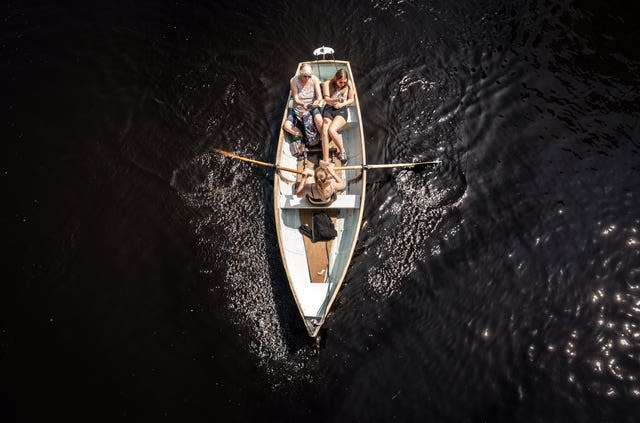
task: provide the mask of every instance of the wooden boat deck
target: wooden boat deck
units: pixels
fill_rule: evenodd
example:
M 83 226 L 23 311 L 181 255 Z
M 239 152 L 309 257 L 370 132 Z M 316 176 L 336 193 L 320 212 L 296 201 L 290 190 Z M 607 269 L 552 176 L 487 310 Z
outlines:
M 309 270 L 310 279 L 312 283 L 324 283 L 329 273 L 329 264 L 330 252 L 333 246 L 334 240 L 313 242 L 309 237 L 303 235 L 304 244 Z M 306 224 L 312 226 L 312 219 L 313 215 L 318 209 L 325 210 L 335 226 L 338 214 L 338 210 L 326 210 L 327 206 L 316 206 L 312 205 L 305 199 L 300 199 L 310 206 L 300 210 L 300 220 L 302 225 Z M 321 154 L 312 156 L 308 156 L 306 160 L 298 160 L 298 170 L 302 170 L 306 167 L 312 169 L 316 167 Z M 339 160 L 333 159 L 334 165 L 339 165 Z M 297 183 L 300 183 L 301 175 L 297 177 Z M 342 197 L 344 193 L 339 193 L 337 197 Z

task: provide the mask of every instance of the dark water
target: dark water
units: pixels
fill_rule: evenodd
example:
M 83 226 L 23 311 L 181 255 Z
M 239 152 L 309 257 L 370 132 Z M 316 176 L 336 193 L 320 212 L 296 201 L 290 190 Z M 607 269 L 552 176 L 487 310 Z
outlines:
M 12 2 L 4 10 L 0 47 L 5 150 L 2 156 L 4 258 L 6 271 L 0 301 L 0 408 L 2 421 L 82 420 L 299 421 L 634 422 L 640 414 L 640 41 L 637 10 L 617 2 L 570 3 L 564 2 L 248 2 L 106 2 L 102 5 Z M 350 60 L 359 90 L 370 164 L 440 159 L 443 164 L 415 171 L 370 171 L 364 224 L 350 271 L 318 344 L 307 337 L 289 291 L 275 243 L 272 202 L 272 172 L 212 155 L 211 147 L 229 149 L 259 160 L 272 160 L 290 75 L 321 44 L 336 48 L 336 58 Z

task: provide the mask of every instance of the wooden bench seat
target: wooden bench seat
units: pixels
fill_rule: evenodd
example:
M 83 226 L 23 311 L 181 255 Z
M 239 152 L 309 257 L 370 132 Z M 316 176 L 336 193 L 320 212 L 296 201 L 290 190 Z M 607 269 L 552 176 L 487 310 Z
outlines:
M 345 127 L 349 127 L 351 123 L 352 124 L 356 124 L 358 123 L 357 116 L 355 108 L 355 106 L 347 106 L 347 119 Z
M 280 208 L 285 209 L 356 209 L 360 207 L 360 195 L 353 195 L 343 194 L 337 196 L 337 198 L 334 202 L 327 206 L 323 206 L 311 204 L 306 198 L 300 198 L 295 195 L 280 195 Z

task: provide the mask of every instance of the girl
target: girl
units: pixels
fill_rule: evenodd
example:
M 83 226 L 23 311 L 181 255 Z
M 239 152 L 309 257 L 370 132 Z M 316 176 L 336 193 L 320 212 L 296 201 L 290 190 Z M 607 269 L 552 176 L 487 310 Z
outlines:
M 305 169 L 303 176 L 296 189 L 296 196 L 301 197 L 306 195 L 309 202 L 316 205 L 327 205 L 336 200 L 337 192 L 345 189 L 346 185 L 342 178 L 335 172 L 333 162 L 325 167 L 318 166 L 315 170 L 315 172 L 310 169 Z
M 341 162 L 345 164 L 347 160 L 347 155 L 343 144 L 341 135 L 338 132 L 345 126 L 347 119 L 347 110 L 345 106 L 352 104 L 354 100 L 354 91 L 345 69 L 339 69 L 331 80 L 325 81 L 322 85 L 325 106 L 322 114 L 323 118 L 322 133 L 323 161 L 329 163 L 329 138 L 331 138 L 338 149 L 338 156 Z

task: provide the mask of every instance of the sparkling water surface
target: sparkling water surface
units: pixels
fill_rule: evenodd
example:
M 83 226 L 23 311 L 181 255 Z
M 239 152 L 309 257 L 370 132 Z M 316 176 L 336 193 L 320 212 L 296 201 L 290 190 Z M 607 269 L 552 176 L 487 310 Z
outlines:
M 1 51 L 6 149 L 3 160 L 7 276 L 0 302 L 1 420 L 14 421 L 60 417 L 66 420 L 105 421 L 152 419 L 266 421 L 634 422 L 640 414 L 640 166 L 640 60 L 636 10 L 618 3 L 373 1 L 372 2 L 105 2 L 93 5 L 10 1 L 3 20 Z M 347 278 L 317 342 L 308 337 L 290 292 L 277 247 L 273 214 L 273 172 L 213 154 L 213 147 L 272 162 L 289 82 L 298 62 L 311 59 L 315 47 L 333 46 L 337 59 L 350 60 L 358 88 L 369 164 L 441 159 L 441 164 L 413 170 L 370 170 L 362 229 Z

